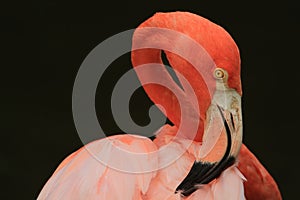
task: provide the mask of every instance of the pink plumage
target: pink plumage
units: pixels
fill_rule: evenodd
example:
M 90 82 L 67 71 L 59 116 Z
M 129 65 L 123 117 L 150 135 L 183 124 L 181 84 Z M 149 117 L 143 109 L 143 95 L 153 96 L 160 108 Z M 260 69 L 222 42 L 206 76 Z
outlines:
M 188 151 L 172 164 L 160 170 L 147 173 L 136 174 L 124 171 L 114 170 L 100 161 L 105 161 L 113 167 L 115 162 L 121 162 L 121 165 L 140 167 L 141 171 L 147 168 L 151 168 L 156 169 L 159 160 L 164 159 L 175 151 L 183 148 L 180 141 L 175 141 L 165 154 L 158 154 L 154 157 L 149 156 L 149 160 L 135 160 L 130 156 L 125 157 L 122 155 L 117 156 L 112 150 L 114 144 L 120 148 L 125 149 L 131 152 L 148 153 L 153 152 L 159 148 L 163 148 L 168 144 L 168 140 L 176 132 L 176 128 L 165 125 L 158 134 L 163 134 L 159 139 L 165 142 L 159 141 L 153 143 L 150 139 L 138 137 L 133 135 L 119 135 L 104 139 L 92 142 L 66 158 L 43 188 L 38 198 L 39 200 L 46 199 L 87 199 L 91 200 L 106 199 L 116 200 L 123 199 L 132 199 L 136 200 L 143 199 L 155 200 L 160 199 L 177 200 L 182 198 L 181 194 L 174 192 L 179 183 L 184 179 L 196 158 L 197 151 L 200 147 L 197 142 L 193 143 Z M 216 180 L 207 185 L 198 185 L 199 189 L 186 199 L 188 200 L 199 199 L 229 199 L 233 200 L 244 199 L 243 184 L 244 179 L 235 165 L 229 168 Z M 128 145 L 127 141 L 133 142 Z M 94 151 L 98 154 L 93 155 Z M 107 159 L 103 159 L 104 155 Z
M 183 35 L 188 37 L 204 48 L 215 64 L 207 72 L 207 79 L 197 73 L 197 68 L 185 59 L 168 50 L 164 52 L 172 67 L 180 72 L 187 80 L 196 94 L 197 102 L 193 101 L 187 93 L 191 92 L 186 88 L 181 93 L 185 103 L 184 108 L 180 108 L 179 101 L 173 93 L 165 88 L 156 84 L 143 85 L 146 92 L 154 103 L 162 105 L 167 116 L 173 122 L 174 126 L 166 125 L 160 128 L 153 141 L 145 137 L 130 135 L 118 135 L 95 141 L 88 144 L 69 156 L 62 162 L 39 194 L 38 200 L 51 199 L 85 199 L 164 200 L 193 200 L 228 199 L 232 200 L 251 199 L 259 200 L 266 199 L 280 200 L 281 196 L 275 181 L 254 156 L 242 143 L 242 126 L 240 98 L 242 94 L 240 76 L 240 60 L 238 48 L 232 38 L 224 29 L 204 18 L 187 12 L 173 12 L 169 13 L 159 13 L 147 20 L 139 26 L 133 38 L 133 47 L 142 42 L 159 42 L 161 37 L 152 32 L 147 38 L 145 34 L 138 35 L 138 31 L 148 27 L 154 27 L 177 31 L 178 35 L 170 43 L 170 49 L 183 51 L 188 55 L 194 55 L 194 48 L 183 42 Z M 157 63 L 162 65 L 162 49 L 135 49 L 132 53 L 132 62 L 134 67 L 149 63 Z M 183 111 L 187 113 L 189 125 L 198 120 L 195 137 L 192 138 L 189 131 L 177 132 L 190 129 L 180 129 Z M 137 71 L 137 75 L 142 83 L 149 79 L 153 78 L 158 75 L 152 72 L 146 73 Z M 161 72 L 168 76 L 166 69 L 162 67 Z M 203 80 L 207 80 L 212 88 L 207 89 L 207 83 Z M 226 95 L 226 101 L 222 101 L 222 95 Z M 169 76 L 164 81 L 172 81 Z M 197 109 L 201 110 L 200 114 L 195 113 Z M 177 84 L 171 84 L 175 89 Z M 214 133 L 220 129 L 219 134 Z M 180 81 L 184 80 L 179 76 Z

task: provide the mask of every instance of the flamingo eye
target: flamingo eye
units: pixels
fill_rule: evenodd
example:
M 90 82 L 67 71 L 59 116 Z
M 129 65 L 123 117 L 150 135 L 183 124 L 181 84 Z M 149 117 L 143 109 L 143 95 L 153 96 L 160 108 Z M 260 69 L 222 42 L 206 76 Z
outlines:
M 214 71 L 214 77 L 217 79 L 224 79 L 226 75 L 225 71 L 224 70 L 220 68 L 216 68 Z

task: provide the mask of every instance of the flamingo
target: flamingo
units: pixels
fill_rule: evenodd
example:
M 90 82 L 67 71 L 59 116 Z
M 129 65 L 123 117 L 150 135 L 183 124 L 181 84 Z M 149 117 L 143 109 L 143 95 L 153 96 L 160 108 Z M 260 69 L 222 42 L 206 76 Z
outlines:
M 132 43 L 133 48 L 131 56 L 133 66 L 148 96 L 164 113 L 174 125 L 163 125 L 156 133 L 154 139 L 131 134 L 115 135 L 91 142 L 67 157 L 59 166 L 40 192 L 38 199 L 94 199 L 173 200 L 185 199 L 189 200 L 198 199 L 248 199 L 263 200 L 267 199 L 278 200 L 282 199 L 277 185 L 273 178 L 258 160 L 242 142 L 242 124 L 241 101 L 242 93 L 240 75 L 240 57 L 238 48 L 231 36 L 221 27 L 203 17 L 187 12 L 169 12 L 167 13 L 157 13 L 145 21 L 136 29 Z M 192 43 L 186 42 L 185 37 L 191 39 L 205 50 L 213 62 L 198 55 Z M 160 67 L 163 63 L 162 56 L 164 56 L 175 71 L 180 83 L 175 82 L 165 67 Z M 160 85 L 146 82 L 157 78 L 168 84 L 173 91 Z M 146 45 L 154 46 L 161 43 L 168 49 L 142 48 L 134 47 Z M 166 31 L 177 32 L 169 41 L 159 31 Z M 149 67 L 144 70 L 139 70 L 139 66 L 145 65 L 156 62 L 158 66 Z M 195 68 L 206 68 L 201 75 Z M 189 58 L 178 55 L 179 51 Z M 175 98 L 179 96 L 181 100 Z M 186 124 L 182 126 L 184 120 Z

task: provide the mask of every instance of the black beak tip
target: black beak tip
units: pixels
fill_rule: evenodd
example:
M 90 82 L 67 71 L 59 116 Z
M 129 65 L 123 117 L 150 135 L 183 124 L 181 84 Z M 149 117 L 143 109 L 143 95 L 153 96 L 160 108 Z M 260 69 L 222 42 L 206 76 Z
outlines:
M 219 106 L 217 106 L 224 122 L 224 126 L 226 130 L 226 134 L 228 139 L 227 142 L 227 147 L 223 157 L 219 162 L 214 163 L 204 162 L 206 163 L 200 162 L 194 162 L 194 163 L 189 173 L 176 189 L 175 193 L 181 192 L 180 193 L 184 196 L 188 196 L 198 189 L 200 184 L 206 184 L 210 183 L 214 179 L 219 177 L 223 171 L 234 164 L 236 160 L 236 158 L 230 155 L 230 153 L 232 142 L 230 129 L 227 121 L 224 116 L 224 109 Z M 231 113 L 230 114 L 230 121 L 234 122 L 233 121 L 233 117 Z

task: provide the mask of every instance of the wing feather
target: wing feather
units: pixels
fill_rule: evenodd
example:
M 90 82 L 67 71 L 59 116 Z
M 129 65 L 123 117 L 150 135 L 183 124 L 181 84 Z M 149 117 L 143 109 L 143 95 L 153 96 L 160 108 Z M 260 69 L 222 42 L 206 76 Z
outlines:
M 92 142 L 72 154 L 63 161 L 46 184 L 39 195 L 38 200 L 48 199 L 70 199 L 74 200 L 87 199 L 141 199 L 141 197 L 148 189 L 151 180 L 156 175 L 155 171 L 151 171 L 151 169 L 156 169 L 158 161 L 156 155 L 149 152 L 156 152 L 156 146 L 152 141 L 147 138 L 127 134 L 125 135 L 119 135 Z

